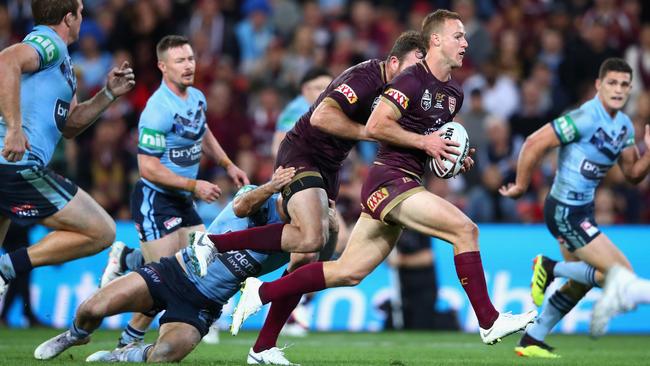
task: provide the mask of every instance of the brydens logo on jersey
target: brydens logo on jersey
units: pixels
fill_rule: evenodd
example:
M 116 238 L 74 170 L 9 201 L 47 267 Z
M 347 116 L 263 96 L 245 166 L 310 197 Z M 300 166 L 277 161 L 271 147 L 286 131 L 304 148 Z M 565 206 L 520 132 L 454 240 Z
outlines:
M 393 88 L 389 88 L 384 94 L 391 98 L 399 104 L 403 109 L 407 109 L 408 107 L 409 102 L 409 98 L 405 96 L 402 92 L 398 90 Z
M 169 157 L 171 161 L 177 165 L 182 166 L 189 166 L 193 165 L 199 161 L 200 159 L 202 148 L 201 150 L 201 145 L 202 144 L 198 143 L 193 145 L 177 148 L 170 149 L 169 153 Z
M 350 104 L 355 104 L 358 100 L 358 98 L 354 90 L 348 85 L 344 83 L 340 85 L 334 90 L 344 95 Z

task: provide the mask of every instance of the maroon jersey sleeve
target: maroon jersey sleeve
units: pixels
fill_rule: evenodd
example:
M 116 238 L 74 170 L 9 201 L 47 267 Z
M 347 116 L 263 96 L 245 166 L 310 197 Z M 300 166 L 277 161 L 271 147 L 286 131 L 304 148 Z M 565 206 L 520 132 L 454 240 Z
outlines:
M 356 116 L 361 108 L 366 108 L 362 102 L 369 99 L 371 100 L 375 98 L 377 93 L 377 88 L 376 83 L 367 74 L 366 70 L 359 70 L 356 72 L 352 72 L 349 78 L 332 90 L 328 94 L 324 100 L 329 101 L 334 101 L 346 115 L 352 119 Z M 367 121 L 358 121 L 364 123 Z
M 412 70 L 415 66 L 412 67 L 399 74 L 396 78 L 387 85 L 382 94 L 381 98 L 394 108 L 400 117 L 408 112 L 414 101 L 419 100 L 419 94 L 422 94 L 421 82 L 414 72 L 413 74 Z

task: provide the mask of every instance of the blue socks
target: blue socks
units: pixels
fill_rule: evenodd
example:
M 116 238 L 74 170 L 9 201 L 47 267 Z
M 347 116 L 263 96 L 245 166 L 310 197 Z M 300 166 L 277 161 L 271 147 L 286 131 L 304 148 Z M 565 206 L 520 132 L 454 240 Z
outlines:
M 596 269 L 584 262 L 556 262 L 553 272 L 556 277 L 568 278 L 588 286 L 596 287 L 600 287 L 595 280 Z
M 144 339 L 145 332 L 137 329 L 133 327 L 129 324 L 123 331 L 118 342 L 118 349 L 132 343 L 137 342 L 142 342 Z
M 526 329 L 526 333 L 538 341 L 544 341 L 545 337 L 549 334 L 554 326 L 578 303 L 580 299 L 575 299 L 565 294 L 560 290 L 556 290 L 551 297 L 540 315 L 536 319 L 534 323 Z
M 89 332 L 80 328 L 76 326 L 75 321 L 77 319 L 73 319 L 73 321 L 69 329 L 70 333 L 71 336 L 76 339 L 81 339 L 85 338 L 89 336 L 91 332 Z
M 21 248 L 11 253 L 3 254 L 0 258 L 0 274 L 7 282 L 15 278 L 19 274 L 30 272 L 33 268 L 32 264 L 27 252 L 27 248 Z
M 133 249 L 126 253 L 123 257 L 124 262 L 123 263 L 122 268 L 128 269 L 128 270 L 132 271 L 136 270 L 140 268 L 144 265 L 144 259 L 141 251 L 138 247 L 137 249 Z M 125 247 L 125 251 L 127 250 Z

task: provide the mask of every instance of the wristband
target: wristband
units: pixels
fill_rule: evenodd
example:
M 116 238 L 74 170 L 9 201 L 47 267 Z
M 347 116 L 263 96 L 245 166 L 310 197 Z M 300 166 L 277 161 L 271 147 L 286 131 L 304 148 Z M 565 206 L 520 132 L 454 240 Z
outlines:
M 186 184 L 185 190 L 190 192 L 193 193 L 194 193 L 196 186 L 196 180 L 192 179 L 188 179 L 187 183 Z
M 231 160 L 227 157 L 225 157 L 221 159 L 220 160 L 218 163 L 221 167 L 226 168 L 231 165 L 233 164 Z
M 103 90 L 104 95 L 108 98 L 110 102 L 114 101 L 116 98 L 114 94 L 106 87 L 104 87 Z

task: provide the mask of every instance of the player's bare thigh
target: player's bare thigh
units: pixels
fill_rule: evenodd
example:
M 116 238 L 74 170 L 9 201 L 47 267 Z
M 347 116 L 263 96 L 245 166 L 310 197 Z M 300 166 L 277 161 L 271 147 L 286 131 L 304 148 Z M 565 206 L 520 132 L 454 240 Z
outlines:
M 149 362 L 176 362 L 181 360 L 189 354 L 196 346 L 200 342 L 201 338 L 199 331 L 193 326 L 185 323 L 178 322 L 164 323 L 160 328 L 159 332 L 159 336 L 154 346 L 149 353 L 147 360 Z
M 91 327 L 84 328 L 84 322 L 100 317 L 104 317 L 126 312 L 145 312 L 150 310 L 153 305 L 153 300 L 149 292 L 148 286 L 143 278 L 137 273 L 133 272 L 121 277 L 120 277 L 109 283 L 81 304 L 79 308 L 77 317 L 81 328 L 88 329 L 95 329 Z
M 73 198 L 62 209 L 51 216 L 44 219 L 40 222 L 44 225 L 55 230 L 70 231 L 77 233 L 83 234 L 100 241 L 107 246 L 113 242 L 115 235 L 115 223 L 105 210 L 83 190 L 80 187 Z
M 188 245 L 188 238 L 190 233 L 194 231 L 205 231 L 205 225 L 195 225 L 197 226 L 183 227 L 159 239 L 140 243 L 141 250 L 146 263 L 159 260 L 160 258 L 174 255 L 178 251 Z
M 328 223 L 328 199 L 326 191 L 321 188 L 308 188 L 293 194 L 287 204 L 287 208 L 291 219 L 291 225 L 295 226 L 299 229 L 301 237 L 301 242 L 315 251 L 320 250 L 328 239 L 329 224 Z
M 401 202 L 386 215 L 386 221 L 398 223 L 423 234 L 442 239 L 453 244 L 455 254 L 478 250 L 478 228 L 460 209 L 442 198 L 428 191 L 423 190 L 412 195 Z
M 602 232 L 586 245 L 574 251 L 575 255 L 581 260 L 596 268 L 601 274 L 606 272 L 613 266 L 617 264 L 624 266 L 631 270 L 632 268 L 630 262 L 620 250 L 605 234 Z
M 385 260 L 395 245 L 401 234 L 402 230 L 400 226 L 386 224 L 363 213 L 353 228 L 348 242 L 340 258 L 332 262 L 324 262 L 325 279 L 328 286 L 352 286 L 357 284 Z

